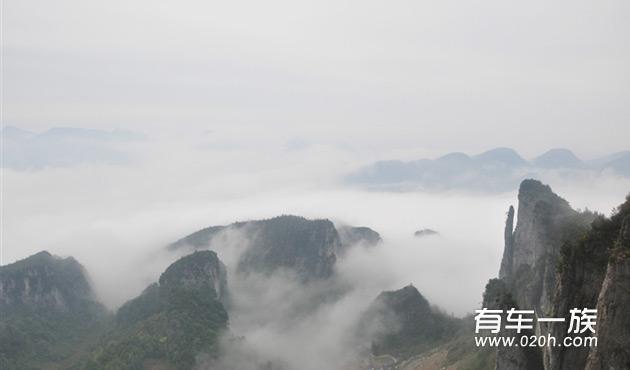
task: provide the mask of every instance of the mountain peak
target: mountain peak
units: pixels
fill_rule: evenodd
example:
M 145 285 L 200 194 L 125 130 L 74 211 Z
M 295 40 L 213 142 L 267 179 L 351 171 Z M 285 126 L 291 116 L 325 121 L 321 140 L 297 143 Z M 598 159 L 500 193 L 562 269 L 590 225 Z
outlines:
M 553 192 L 549 185 L 544 184 L 540 181 L 535 179 L 525 179 L 520 184 L 518 197 L 519 203 L 519 221 L 521 218 L 521 209 L 525 208 L 528 209 L 535 206 L 540 201 L 548 202 L 550 205 L 557 206 L 564 209 L 570 209 L 569 203 L 564 199 Z
M 473 158 L 479 161 L 486 162 L 495 162 L 513 166 L 523 166 L 527 164 L 527 161 L 520 156 L 514 149 L 505 147 L 499 147 L 486 151 L 475 156 Z
M 535 158 L 532 162 L 538 167 L 550 169 L 558 169 L 562 168 L 569 169 L 581 168 L 585 167 L 584 162 L 576 156 L 573 152 L 568 149 L 562 148 L 556 148 L 550 150 Z
M 227 285 L 223 265 L 213 251 L 197 251 L 179 259 L 168 267 L 159 278 L 159 283 L 150 284 L 141 295 L 125 303 L 116 314 L 117 327 L 108 334 L 109 340 L 101 341 L 92 353 L 90 362 L 94 364 L 90 368 L 101 369 L 112 368 L 192 369 L 200 352 L 216 355 L 219 338 L 227 328 L 228 315 L 220 299 Z M 151 361 L 152 366 L 142 366 Z M 131 367 L 126 364 L 138 364 Z
M 198 231 L 170 245 L 169 249 L 175 249 L 183 247 L 192 247 L 198 249 L 213 248 L 213 239 L 223 231 L 237 231 L 246 242 L 247 247 L 237 261 L 237 272 L 242 273 L 253 273 L 272 274 L 278 270 L 288 269 L 295 272 L 304 280 L 326 278 L 331 275 L 341 243 L 339 234 L 333 223 L 327 219 L 307 219 L 301 216 L 287 215 L 282 215 L 273 218 L 234 223 L 226 226 L 212 226 Z
M 225 294 L 227 289 L 226 280 L 226 272 L 225 267 L 213 251 L 206 250 L 202 251 L 197 251 L 181 258 L 169 266 L 161 275 L 159 279 L 160 287 L 167 288 L 172 287 L 176 287 L 188 289 L 204 289 L 209 286 L 209 290 L 214 292 L 215 297 L 220 300 Z
M 429 303 L 423 295 L 418 291 L 416 287 L 410 284 L 402 288 L 394 291 L 383 291 L 376 300 L 397 311 L 402 310 L 403 308 L 412 306 L 416 309 L 425 310 L 430 310 Z
M 388 354 L 396 356 L 406 357 L 421 348 L 428 348 L 441 339 L 452 335 L 453 326 L 451 320 L 443 314 L 433 311 L 428 301 L 413 285 L 410 284 L 398 290 L 381 292 L 363 316 L 361 322 L 369 328 L 371 324 L 372 348 L 373 354 L 377 355 Z
M 436 159 L 436 161 L 443 162 L 467 162 L 471 159 L 467 154 L 460 152 L 453 152 L 442 156 Z
M 41 251 L 31 256 L 8 265 L 0 266 L 0 307 L 8 311 L 33 310 L 41 310 L 67 312 L 75 312 L 93 308 L 100 305 L 96 301 L 95 296 L 83 266 L 72 257 L 63 258 L 53 255 L 46 251 Z

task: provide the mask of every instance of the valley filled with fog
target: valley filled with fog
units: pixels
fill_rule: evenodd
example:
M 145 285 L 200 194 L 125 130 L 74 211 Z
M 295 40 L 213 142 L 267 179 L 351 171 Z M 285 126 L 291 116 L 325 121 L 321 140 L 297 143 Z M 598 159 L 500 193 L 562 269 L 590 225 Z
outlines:
M 83 163 L 26 170 L 2 169 L 4 178 L 3 265 L 42 250 L 61 255 L 72 255 L 86 267 L 101 298 L 112 309 L 140 292 L 180 255 L 165 249 L 166 245 L 200 228 L 287 214 L 303 216 L 310 219 L 326 218 L 338 225 L 368 226 L 380 234 L 384 242 L 377 248 L 353 251 L 352 258 L 342 258 L 335 268 L 349 279 L 356 279 L 371 298 L 382 290 L 395 289 L 411 283 L 432 303 L 459 317 L 479 307 L 482 289 L 489 278 L 496 276 L 503 246 L 502 232 L 508 207 L 516 204 L 516 190 L 483 193 L 454 190 L 432 192 L 369 190 L 344 181 L 344 177 L 369 162 L 363 153 L 330 144 L 288 145 L 258 145 L 209 133 L 196 138 L 169 140 L 150 136 L 131 143 L 112 143 L 132 161 L 123 164 Z M 544 180 L 576 208 L 586 208 L 607 214 L 623 199 L 630 186 L 630 179 L 607 173 L 581 175 L 578 181 L 560 171 L 550 171 Z M 426 228 L 438 231 L 436 236 L 414 237 L 414 232 Z

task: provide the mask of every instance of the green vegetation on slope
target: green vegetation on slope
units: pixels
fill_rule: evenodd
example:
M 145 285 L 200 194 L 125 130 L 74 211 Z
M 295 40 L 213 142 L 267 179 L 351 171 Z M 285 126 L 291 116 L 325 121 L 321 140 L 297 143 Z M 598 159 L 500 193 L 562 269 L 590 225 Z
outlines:
M 108 319 L 105 308 L 99 303 L 95 301 L 93 293 L 83 268 L 77 261 L 71 258 L 60 259 L 47 252 L 40 252 L 28 258 L 0 268 L 0 369 L 52 369 L 63 368 L 69 359 L 84 350 L 88 343 L 93 342 L 106 324 Z
M 453 337 L 460 324 L 459 320 L 448 316 L 433 309 L 426 300 L 414 286 L 410 285 L 396 291 L 389 291 L 381 293 L 364 315 L 362 329 L 373 333 L 372 348 L 372 353 L 376 355 L 388 354 L 401 358 L 406 358 L 435 347 L 447 341 Z
M 82 369 L 107 370 L 143 369 L 151 363 L 156 363 L 164 369 L 189 369 L 193 367 L 197 355 L 202 352 L 212 355 L 217 353 L 217 345 L 219 336 L 227 327 L 228 316 L 218 297 L 215 287 L 222 275 L 222 265 L 213 251 L 199 251 L 182 258 L 171 265 L 160 277 L 160 283 L 151 285 L 138 297 L 122 306 L 116 317 L 117 324 L 115 328 L 103 338 Z

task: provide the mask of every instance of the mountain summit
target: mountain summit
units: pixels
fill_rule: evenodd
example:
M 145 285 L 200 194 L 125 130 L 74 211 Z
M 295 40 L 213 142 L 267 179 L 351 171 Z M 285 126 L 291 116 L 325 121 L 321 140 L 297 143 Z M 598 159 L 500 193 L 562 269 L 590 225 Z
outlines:
M 73 257 L 61 258 L 42 251 L 25 259 L 0 267 L 0 345 L 0 369 L 21 369 L 42 368 L 43 364 L 59 364 L 81 349 L 93 336 L 94 332 L 106 315 L 106 309 L 97 300 L 84 268 Z
M 367 227 L 340 226 L 338 230 L 332 222 L 326 219 L 309 220 L 303 217 L 291 215 L 284 215 L 268 219 L 238 222 L 225 226 L 211 226 L 193 233 L 169 245 L 168 249 L 213 249 L 222 235 L 238 235 L 238 243 L 245 247 L 237 262 L 237 272 L 246 274 L 253 273 L 271 274 L 279 270 L 286 269 L 295 272 L 302 280 L 322 279 L 330 276 L 339 253 L 355 245 L 373 246 L 381 241 L 380 235 Z
M 535 158 L 533 161 L 534 165 L 542 168 L 551 169 L 577 169 L 586 167 L 585 163 L 581 160 L 570 150 L 562 148 L 558 148 L 556 149 L 552 149 Z
M 630 280 L 630 237 L 630 197 L 608 218 L 589 212 L 579 212 L 572 209 L 567 201 L 555 194 L 550 187 L 535 180 L 526 180 L 520 185 L 517 223 L 513 231 L 514 209 L 509 208 L 505 230 L 505 245 L 499 278 L 489 281 L 484 294 L 484 305 L 488 308 L 509 309 L 533 309 L 537 317 L 565 318 L 565 322 L 546 325 L 537 321 L 533 331 L 527 331 L 518 335 L 550 335 L 561 341 L 568 335 L 567 328 L 570 321 L 569 309 L 577 307 L 590 309 L 598 308 L 597 330 L 598 346 L 572 347 L 550 346 L 542 348 L 500 347 L 497 352 L 496 368 L 511 370 L 542 369 L 551 370 L 627 368 L 630 363 L 630 335 L 626 334 L 630 320 L 627 315 L 619 314 L 621 307 L 630 303 L 628 284 Z M 502 328 L 500 335 L 505 336 L 516 335 Z M 591 335 L 587 332 L 575 334 L 584 337 Z

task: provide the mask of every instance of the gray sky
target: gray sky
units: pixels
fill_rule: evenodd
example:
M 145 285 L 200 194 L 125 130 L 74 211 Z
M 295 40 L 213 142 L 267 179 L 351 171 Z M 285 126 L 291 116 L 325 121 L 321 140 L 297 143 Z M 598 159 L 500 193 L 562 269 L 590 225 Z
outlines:
M 108 129 L 119 128 L 167 134 L 176 131 L 229 131 L 248 140 L 307 138 L 313 141 L 341 140 L 389 156 L 407 151 L 436 155 L 455 150 L 476 152 L 497 146 L 510 146 L 529 157 L 553 147 L 567 147 L 587 158 L 628 148 L 630 108 L 630 3 L 624 0 L 580 1 L 370 1 L 155 1 L 16 0 L 3 2 L 4 123 L 34 130 L 43 130 L 53 126 L 72 126 Z

